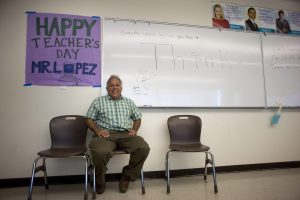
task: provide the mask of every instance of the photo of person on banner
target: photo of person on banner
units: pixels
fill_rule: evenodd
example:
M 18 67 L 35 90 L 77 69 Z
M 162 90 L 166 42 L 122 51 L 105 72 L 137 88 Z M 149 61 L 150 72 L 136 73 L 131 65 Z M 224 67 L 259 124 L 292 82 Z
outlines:
M 222 6 L 219 4 L 215 4 L 213 7 L 213 17 L 212 19 L 213 27 L 224 28 L 229 28 L 229 22 L 224 16 L 224 12 Z
M 276 20 L 276 32 L 278 33 L 287 34 L 291 32 L 291 29 L 289 23 L 284 17 L 284 12 L 283 10 L 279 10 L 278 13 L 278 18 Z
M 259 30 L 257 24 L 255 23 L 256 15 L 256 11 L 253 7 L 249 7 L 251 8 L 248 8 L 248 12 L 247 13 L 249 18 L 245 21 L 246 32 L 247 31 L 257 31 Z

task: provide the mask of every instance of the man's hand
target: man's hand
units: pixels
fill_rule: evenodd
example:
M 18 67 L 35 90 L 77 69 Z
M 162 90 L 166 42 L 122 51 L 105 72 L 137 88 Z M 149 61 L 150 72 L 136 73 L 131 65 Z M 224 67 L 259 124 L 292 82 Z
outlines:
M 101 130 L 97 129 L 99 130 L 95 133 L 100 137 L 107 137 L 105 138 L 109 137 L 109 132 L 106 130 Z
M 133 130 L 135 129 L 130 129 L 129 131 L 129 135 L 133 136 L 136 135 L 137 135 L 137 131 Z

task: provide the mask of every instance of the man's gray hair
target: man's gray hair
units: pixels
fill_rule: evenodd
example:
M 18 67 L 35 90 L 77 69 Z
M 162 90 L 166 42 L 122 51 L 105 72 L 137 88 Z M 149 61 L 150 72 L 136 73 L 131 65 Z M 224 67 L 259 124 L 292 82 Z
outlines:
M 122 81 L 118 75 L 111 75 L 108 79 L 106 85 L 107 87 L 109 83 L 112 79 L 117 79 L 121 84 L 122 86 Z

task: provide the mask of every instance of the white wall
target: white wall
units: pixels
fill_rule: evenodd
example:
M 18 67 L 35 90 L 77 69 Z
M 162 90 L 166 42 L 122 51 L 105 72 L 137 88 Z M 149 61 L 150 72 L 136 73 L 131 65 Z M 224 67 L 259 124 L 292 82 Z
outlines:
M 42 0 L 1 0 L 0 5 L 0 36 L 1 52 L 0 56 L 1 66 L 0 85 L 1 97 L 0 110 L 1 114 L 0 127 L 0 179 L 30 177 L 32 163 L 36 156 L 36 152 L 47 148 L 51 145 L 48 129 L 49 119 L 57 115 L 70 114 L 84 114 L 93 99 L 101 94 L 99 88 L 83 87 L 49 87 L 41 86 L 23 87 L 25 77 L 26 31 L 26 16 L 25 11 L 71 14 L 89 16 L 96 16 L 139 19 L 211 26 L 211 2 L 207 0 L 91 0 L 84 1 L 78 0 L 54 0 L 50 1 Z M 291 110 L 284 110 L 279 124 L 274 127 L 270 126 L 270 119 L 275 110 L 253 109 L 211 109 L 167 108 L 153 109 L 142 108 L 143 122 L 139 133 L 150 143 L 151 151 L 149 157 L 144 166 L 144 171 L 155 171 L 164 169 L 164 162 L 169 140 L 166 124 L 166 120 L 170 115 L 184 113 L 200 115 L 203 120 L 203 135 L 202 142 L 211 146 L 211 149 L 215 156 L 217 166 L 275 162 L 300 161 L 300 114 L 299 109 Z M 82 174 L 83 168 L 82 162 L 78 160 L 57 162 L 58 160 L 48 161 L 48 174 L 52 176 L 70 174 Z M 269 0 L 242 1 L 226 0 L 232 3 L 274 8 L 300 11 L 300 2 L 289 0 L 273 0 L 271 5 Z M 175 157 L 181 159 L 173 159 L 172 169 L 203 167 L 203 161 L 195 161 L 196 155 L 181 155 Z M 120 172 L 121 166 L 126 164 L 127 160 L 126 156 L 117 156 L 110 161 L 108 174 Z

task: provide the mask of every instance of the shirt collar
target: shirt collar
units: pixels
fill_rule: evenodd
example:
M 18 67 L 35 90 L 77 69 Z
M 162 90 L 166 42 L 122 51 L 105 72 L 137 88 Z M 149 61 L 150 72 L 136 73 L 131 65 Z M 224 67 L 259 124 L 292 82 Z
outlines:
M 249 18 L 252 22 L 254 25 L 255 23 L 255 21 L 253 19 Z
M 114 101 L 118 101 L 124 98 L 123 97 L 121 94 L 120 98 L 116 99 L 114 99 L 110 96 L 108 94 L 106 95 L 108 99 Z

